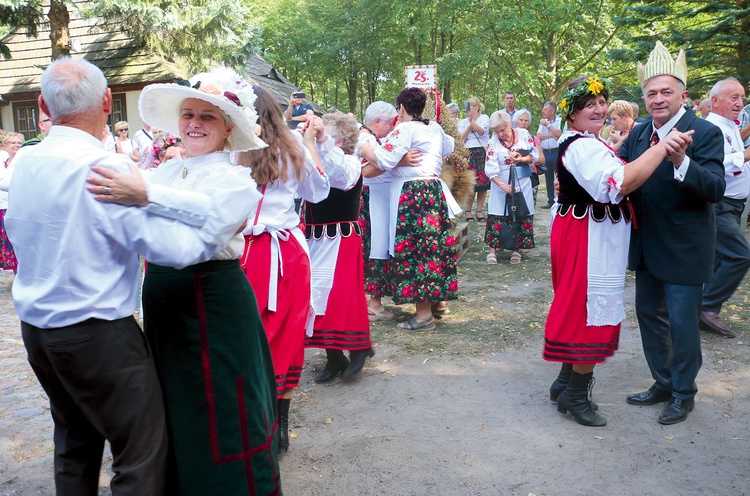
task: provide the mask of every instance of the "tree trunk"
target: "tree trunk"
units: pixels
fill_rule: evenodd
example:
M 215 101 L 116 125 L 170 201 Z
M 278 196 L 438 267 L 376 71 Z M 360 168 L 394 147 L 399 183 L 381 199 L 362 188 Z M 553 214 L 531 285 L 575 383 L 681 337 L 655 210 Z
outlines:
M 52 47 L 51 60 L 56 60 L 62 57 L 70 55 L 70 50 L 71 44 L 69 27 L 70 21 L 69 13 L 66 6 L 62 0 L 51 0 L 49 14 L 48 14 L 50 25 L 50 36 Z

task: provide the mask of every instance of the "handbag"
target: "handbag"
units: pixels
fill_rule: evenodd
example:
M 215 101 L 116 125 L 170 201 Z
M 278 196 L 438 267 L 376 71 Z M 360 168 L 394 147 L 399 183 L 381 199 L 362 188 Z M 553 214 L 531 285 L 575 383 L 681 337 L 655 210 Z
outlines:
M 506 194 L 506 199 L 504 215 L 499 237 L 499 241 L 502 248 L 509 250 L 518 250 L 519 224 L 519 219 L 528 216 L 530 213 L 522 192 L 516 192 L 516 175 L 515 166 L 511 165 L 509 176 L 509 183 L 511 187 L 512 194 Z

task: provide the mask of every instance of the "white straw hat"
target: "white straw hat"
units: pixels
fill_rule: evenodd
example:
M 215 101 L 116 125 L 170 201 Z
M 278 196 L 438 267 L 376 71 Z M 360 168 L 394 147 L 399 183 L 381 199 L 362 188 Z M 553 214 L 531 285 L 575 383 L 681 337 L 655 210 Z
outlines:
M 267 147 L 254 131 L 258 117 L 254 107 L 256 96 L 250 84 L 232 70 L 225 68 L 219 68 L 206 73 L 200 73 L 190 78 L 190 86 L 173 83 L 148 85 L 142 91 L 138 102 L 141 118 L 153 127 L 179 135 L 179 116 L 181 104 L 185 99 L 192 98 L 203 100 L 219 108 L 231 121 L 234 126 L 227 140 L 227 149 L 235 151 L 244 151 Z

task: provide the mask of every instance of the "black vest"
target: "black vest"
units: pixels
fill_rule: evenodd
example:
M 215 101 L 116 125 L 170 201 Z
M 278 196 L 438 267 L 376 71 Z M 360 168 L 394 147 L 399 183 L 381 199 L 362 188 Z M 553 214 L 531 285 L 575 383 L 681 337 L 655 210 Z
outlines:
M 347 191 L 331 188 L 329 195 L 326 199 L 318 203 L 313 203 L 305 202 L 305 211 L 304 215 L 305 223 L 309 225 L 324 224 L 349 221 L 358 221 L 359 215 L 361 192 L 363 181 L 361 175 L 354 187 Z

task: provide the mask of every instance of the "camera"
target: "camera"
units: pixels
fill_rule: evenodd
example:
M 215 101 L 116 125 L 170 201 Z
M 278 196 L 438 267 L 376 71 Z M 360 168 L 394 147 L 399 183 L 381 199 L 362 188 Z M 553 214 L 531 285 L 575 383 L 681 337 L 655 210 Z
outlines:
M 469 101 L 465 101 L 465 111 L 466 113 L 470 112 L 471 108 L 471 103 Z
M 305 94 L 304 92 L 298 92 L 294 94 L 294 97 L 297 98 L 304 99 L 306 95 Z

